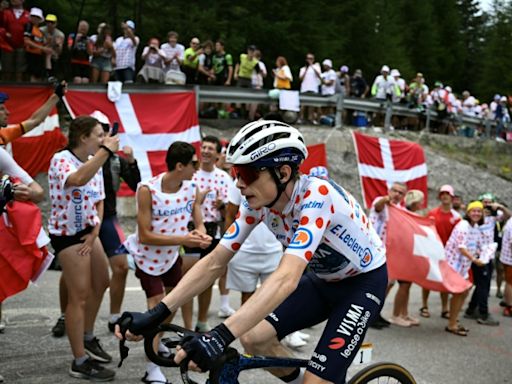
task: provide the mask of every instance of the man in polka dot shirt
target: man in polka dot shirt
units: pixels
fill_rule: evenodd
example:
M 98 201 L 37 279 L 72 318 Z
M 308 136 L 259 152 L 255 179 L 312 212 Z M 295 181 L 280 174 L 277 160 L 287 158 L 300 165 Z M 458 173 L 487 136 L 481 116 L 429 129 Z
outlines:
M 304 139 L 298 130 L 282 122 L 261 120 L 244 126 L 232 140 L 227 152 L 227 161 L 232 163 L 238 179 L 237 185 L 244 197 L 238 217 L 228 229 L 218 246 L 191 269 L 178 285 L 153 311 L 144 313 L 124 313 L 122 320 L 130 323 L 126 335 L 129 339 L 138 339 L 133 334 L 139 335 L 152 328 L 181 305 L 214 281 L 253 229 L 262 221 L 286 249 L 277 269 L 238 311 L 209 332 L 184 341 L 175 358 L 177 364 L 187 357 L 191 369 L 208 370 L 229 344 L 239 337 L 248 353 L 281 356 L 291 354 L 278 342 L 292 332 L 315 325 L 327 320 L 324 330 L 309 362 L 306 372 L 293 368 L 275 369 L 272 373 L 287 383 L 344 383 L 346 372 L 362 343 L 369 324 L 379 315 L 384 299 L 387 282 L 385 248 L 359 204 L 345 189 L 331 181 L 299 174 L 298 167 L 308 155 Z M 117 337 L 122 336 L 118 326 Z

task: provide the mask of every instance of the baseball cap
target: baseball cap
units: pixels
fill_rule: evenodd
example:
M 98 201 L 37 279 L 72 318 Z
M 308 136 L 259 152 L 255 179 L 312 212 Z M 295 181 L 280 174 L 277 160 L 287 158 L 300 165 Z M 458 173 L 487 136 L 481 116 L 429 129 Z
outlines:
M 128 20 L 125 22 L 128 27 L 133 30 L 135 30 L 135 25 L 134 21 L 130 20 Z
M 390 69 L 387 65 L 383 65 L 381 68 L 381 72 L 389 72 L 390 70 Z
M 345 65 L 344 65 L 340 67 L 340 72 L 348 73 L 349 71 L 349 67 Z
M 455 196 L 453 187 L 450 185 L 442 185 L 439 190 L 439 194 L 440 194 L 444 192 L 450 193 L 448 194 L 453 197 Z
M 30 9 L 30 16 L 34 16 L 38 17 L 42 20 L 44 20 L 43 12 L 40 8 L 34 7 Z
M 56 24 L 57 20 L 57 16 L 53 14 L 47 14 L 45 20 L 49 22 L 55 22 Z
M 328 59 L 324 59 L 322 63 L 322 64 L 330 67 L 331 69 L 332 67 L 332 60 Z
M 412 204 L 422 202 L 424 199 L 424 193 L 420 190 L 413 189 L 408 191 L 405 196 L 405 203 L 406 207 L 410 207 Z
M 6 103 L 4 102 L 9 99 L 9 98 L 8 94 L 4 92 L 0 92 L 0 104 Z

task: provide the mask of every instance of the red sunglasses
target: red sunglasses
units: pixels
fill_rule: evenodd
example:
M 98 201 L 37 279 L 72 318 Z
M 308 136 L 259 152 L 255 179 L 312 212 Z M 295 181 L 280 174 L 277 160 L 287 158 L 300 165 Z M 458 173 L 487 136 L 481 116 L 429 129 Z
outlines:
M 260 168 L 248 166 L 240 165 L 234 165 L 233 168 L 236 177 L 242 180 L 247 186 L 251 184 L 256 181 L 259 177 L 260 172 L 266 169 L 266 167 L 262 167 Z

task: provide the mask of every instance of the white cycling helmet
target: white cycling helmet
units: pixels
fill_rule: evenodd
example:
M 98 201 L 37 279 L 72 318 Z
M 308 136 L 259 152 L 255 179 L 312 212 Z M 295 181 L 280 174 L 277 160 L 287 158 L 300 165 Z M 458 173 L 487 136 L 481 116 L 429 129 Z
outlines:
M 298 130 L 285 123 L 272 120 L 260 120 L 248 124 L 241 128 L 231 141 L 227 150 L 226 161 L 235 165 L 247 165 L 265 167 L 275 167 L 285 163 L 300 165 L 304 159 L 309 155 L 302 135 Z

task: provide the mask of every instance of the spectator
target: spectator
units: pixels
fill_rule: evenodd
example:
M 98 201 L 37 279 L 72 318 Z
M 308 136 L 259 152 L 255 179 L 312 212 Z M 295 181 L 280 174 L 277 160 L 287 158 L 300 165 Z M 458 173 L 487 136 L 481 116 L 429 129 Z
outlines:
M 105 137 L 102 127 L 95 118 L 87 116 L 79 116 L 71 122 L 68 135 L 69 141 L 68 148 L 55 154 L 51 161 L 48 174 L 50 199 L 52 205 L 48 225 L 52 245 L 62 267 L 62 274 L 69 294 L 66 310 L 66 329 L 74 358 L 69 374 L 73 377 L 105 381 L 112 380 L 115 375 L 114 371 L 100 366 L 96 361 L 109 362 L 113 359 L 102 347 L 99 341 L 93 334 L 95 320 L 105 291 L 108 286 L 108 269 L 106 256 L 98 236 L 103 213 L 103 202 L 104 196 L 102 166 L 118 149 L 119 137 Z
M 456 194 L 453 196 L 452 203 L 452 208 L 462 217 L 463 213 L 464 214 L 466 207 L 463 201 L 463 199 L 461 195 Z
M 255 45 L 251 45 L 247 47 L 247 53 L 240 55 L 239 63 L 236 64 L 234 74 L 234 78 L 237 82 L 237 86 L 244 88 L 252 88 L 252 74 L 254 69 L 259 61 L 255 56 L 255 53 L 257 49 Z
M 206 249 L 185 249 L 189 255 L 199 255 L 201 258 L 207 255 L 218 243 L 222 234 L 220 224 L 225 213 L 225 206 L 227 203 L 227 192 L 229 187 L 233 182 L 229 175 L 215 166 L 221 154 L 222 146 L 219 139 L 214 136 L 207 136 L 203 138 L 201 145 L 201 159 L 199 167 L 192 179 L 198 186 L 201 196 L 198 200 L 201 202 L 201 211 L 207 233 L 213 240 L 210 247 Z M 208 312 L 211 300 L 212 291 L 211 287 L 198 296 L 199 307 L 197 323 L 195 329 L 202 332 L 209 330 L 208 319 Z M 191 302 L 182 307 L 182 310 L 185 327 L 192 328 L 192 304 Z M 198 260 L 193 256 L 189 256 L 185 259 L 184 266 L 184 274 Z M 221 288 L 221 307 L 225 307 L 229 309 L 228 293 Z M 230 310 L 228 315 L 234 311 Z
M 215 53 L 212 59 L 215 77 L 214 85 L 223 85 L 227 86 L 231 85 L 233 74 L 233 60 L 231 54 L 225 52 L 225 46 L 223 40 L 218 40 L 215 44 Z
M 202 48 L 202 52 L 199 56 L 198 71 L 198 83 L 202 85 L 212 84 L 215 80 L 215 76 L 213 66 L 213 41 L 208 40 L 203 43 Z
M 476 104 L 475 101 L 476 99 L 471 95 L 469 91 L 465 90 L 467 91 L 463 91 L 462 96 L 462 113 L 467 116 L 475 116 L 475 108 Z
M 321 96 L 330 96 L 335 94 L 336 85 L 337 77 L 336 72 L 332 68 L 332 61 L 329 59 L 324 59 L 322 63 L 323 71 L 321 74 Z
M 391 100 L 393 96 L 398 93 L 397 90 L 398 89 L 393 77 L 390 76 L 390 70 L 387 65 L 383 65 L 381 69 L 381 75 L 377 76 L 372 86 L 371 91 L 372 96 L 379 100 Z
M 108 83 L 113 68 L 112 66 L 116 58 L 116 53 L 113 42 L 111 28 L 107 23 L 100 23 L 97 30 L 98 34 L 91 36 L 91 42 L 93 43 L 91 65 L 91 82 L 94 83 L 100 82 L 101 83 Z
M 503 134 L 506 130 L 510 122 L 510 116 L 507 107 L 507 99 L 505 96 L 501 96 L 499 102 L 497 105 L 495 110 L 496 132 L 496 138 L 504 138 Z
M 253 89 L 262 89 L 264 84 L 264 80 L 267 75 L 267 69 L 264 63 L 261 59 L 261 51 L 258 49 L 256 49 L 254 55 L 255 59 L 259 60 L 253 69 L 251 77 L 251 84 Z M 257 115 L 258 105 L 257 103 L 252 103 L 249 108 L 249 120 L 253 121 L 259 118 Z
M 181 71 L 180 66 L 184 59 L 184 52 L 185 50 L 182 44 L 177 43 L 178 39 L 178 33 L 173 31 L 169 31 L 167 35 L 167 42 L 161 45 L 161 49 L 165 54 L 166 57 L 164 71 L 166 73 L 170 70 L 177 71 Z
M 47 78 L 47 74 L 45 62 L 46 55 L 53 54 L 53 51 L 50 47 L 46 46 L 47 43 L 43 33 L 40 28 L 40 26 L 44 19 L 42 9 L 33 7 L 30 12 L 30 22 L 25 25 L 24 39 L 27 64 L 27 72 L 30 76 L 30 82 L 39 82 Z
M 398 281 L 399 286 L 394 300 L 393 311 L 393 316 L 389 319 L 390 323 L 398 326 L 405 327 L 416 326 L 420 324 L 419 320 L 408 313 L 409 295 L 411 286 L 411 282 L 407 281 Z M 418 212 L 422 207 L 424 200 L 424 195 L 422 191 L 414 189 L 408 191 L 405 196 L 405 203 L 406 209 L 412 212 Z
M 483 204 L 479 201 L 473 201 L 468 205 L 466 216 L 454 228 L 445 247 L 447 261 L 451 267 L 465 279 L 469 279 L 469 271 L 472 264 L 483 266 L 483 262 L 477 258 L 481 254 L 484 235 L 479 226 L 483 224 Z M 445 330 L 459 336 L 467 336 L 469 330 L 457 321 L 461 309 L 470 289 L 460 293 L 453 293 L 450 302 L 449 322 Z
M 177 284 L 181 278 L 182 272 L 181 268 L 182 260 L 179 254 L 180 246 L 208 248 L 212 238 L 206 235 L 202 219 L 197 186 L 191 179 L 196 169 L 197 159 L 194 147 L 188 143 L 176 141 L 168 149 L 166 157 L 167 171 L 139 184 L 137 191 L 137 230 L 135 234 L 130 235 L 124 243 L 128 250 L 134 257 L 136 268 L 136 275 L 139 279 L 146 296 L 148 309 L 154 308 Z M 148 361 L 146 371 L 142 381 L 146 383 L 168 383 L 158 365 Z M 196 229 L 189 232 L 186 227 L 189 220 L 193 220 Z M 164 353 L 170 353 L 165 346 L 160 345 L 159 350 Z
M 89 29 L 89 25 L 87 21 L 81 20 L 78 25 L 77 32 L 73 33 L 68 36 L 68 47 L 70 51 L 71 59 L 70 61 L 71 65 L 71 70 L 73 78 L 73 83 L 78 84 L 85 84 L 89 83 L 91 68 L 89 59 L 92 54 L 92 43 L 90 38 L 88 35 Z
M 356 69 L 353 75 L 350 80 L 350 96 L 358 98 L 365 98 L 369 91 L 369 87 L 362 73 L 362 69 Z
M 5 30 L 7 43 L 13 48 L 13 52 L 2 51 L 1 57 L 2 71 L 2 80 L 15 80 L 20 83 L 23 79 L 23 75 L 27 69 L 24 38 L 25 26 L 30 23 L 30 13 L 23 8 L 24 0 L 10 0 L 10 7 L 0 11 L 0 24 Z
M 276 68 L 272 71 L 274 78 L 273 86 L 277 89 L 291 89 L 291 82 L 293 81 L 293 77 L 290 69 L 287 62 L 286 58 L 282 56 L 278 56 L 276 60 Z
M 114 44 L 116 55 L 116 66 L 115 70 L 116 80 L 120 81 L 123 83 L 133 83 L 135 79 L 135 72 L 136 52 L 140 41 L 139 37 L 135 35 L 135 24 L 131 19 L 121 23 L 121 27 L 124 35 L 117 38 Z
M 40 28 L 44 35 L 47 46 L 52 49 L 52 53 L 46 55 L 45 66 L 46 64 L 47 75 L 49 76 L 49 80 L 53 79 L 62 78 L 62 71 L 58 67 L 58 62 L 62 52 L 65 39 L 65 35 L 61 30 L 57 28 L 57 16 L 53 14 L 47 14 L 45 19 L 46 25 Z
M 403 209 L 402 202 L 407 192 L 407 188 L 405 184 L 398 182 L 394 182 L 389 190 L 387 195 L 378 197 L 374 200 L 370 209 L 369 219 L 378 235 L 384 244 L 386 243 L 387 228 L 389 216 L 388 209 L 388 205 L 393 205 Z M 389 326 L 390 322 L 386 320 L 380 315 L 371 326 L 378 329 Z M 390 290 L 394 283 L 393 281 L 389 281 L 386 296 Z
M 299 72 L 300 88 L 300 92 L 303 94 L 319 94 L 319 88 L 322 82 L 322 74 L 320 64 L 315 61 L 315 56 L 311 53 L 307 53 L 306 57 L 305 66 L 301 67 Z M 300 120 L 304 121 L 306 115 L 309 121 L 316 125 L 318 124 L 318 112 L 317 108 L 311 107 L 301 106 L 300 115 Z
M 502 303 L 504 304 L 503 315 L 505 316 L 512 317 L 512 220 L 509 219 L 506 224 L 503 230 L 502 245 L 500 256 L 500 261 L 504 268 L 505 287 L 504 294 L 504 299 Z
M 184 58 L 183 62 L 182 69 L 186 76 L 186 84 L 198 84 L 198 75 L 199 55 L 204 52 L 200 46 L 199 38 L 195 37 L 190 40 L 190 47 L 184 51 Z
M 433 219 L 436 227 L 437 232 L 444 246 L 445 246 L 455 225 L 461 220 L 461 215 L 456 210 L 452 208 L 452 202 L 455 196 L 453 187 L 449 185 L 444 185 L 440 187 L 438 194 L 438 198 L 440 202 L 439 206 L 431 210 L 427 213 L 427 217 Z M 430 291 L 424 288 L 422 290 L 422 306 L 420 309 L 420 315 L 426 318 L 430 317 L 428 302 Z M 441 313 L 442 318 L 449 318 L 448 293 L 440 293 L 442 306 Z
M 163 68 L 164 68 L 167 57 L 163 49 L 159 48 L 159 40 L 153 37 L 149 41 L 147 46 L 143 50 L 141 58 L 144 62 L 144 65 L 137 75 L 143 82 L 154 82 L 163 83 L 165 79 L 165 74 Z
M 405 99 L 407 85 L 404 79 L 402 78 L 400 73 L 398 69 L 392 69 L 390 75 L 394 80 L 400 92 L 394 92 L 392 95 L 392 102 L 395 103 L 400 103 L 406 100 Z
M 340 71 L 338 75 L 337 73 L 338 78 L 337 85 L 337 93 L 341 93 L 344 97 L 350 95 L 351 90 L 350 92 L 351 83 L 350 85 L 349 67 L 345 65 L 340 66 Z
M 414 80 L 410 83 L 409 88 L 409 92 L 407 96 L 408 103 L 410 108 L 416 108 L 422 111 L 424 108 L 424 104 L 426 100 L 429 93 L 429 89 L 425 83 L 425 80 L 422 73 L 418 72 Z
M 20 123 L 8 124 L 9 112 L 5 105 L 5 103 L 9 98 L 6 93 L 0 92 L 0 146 L 3 146 L 30 131 L 41 124 L 65 93 L 66 89 L 66 83 L 64 81 L 56 87 L 55 93 L 51 95 L 47 101 L 26 120 Z

